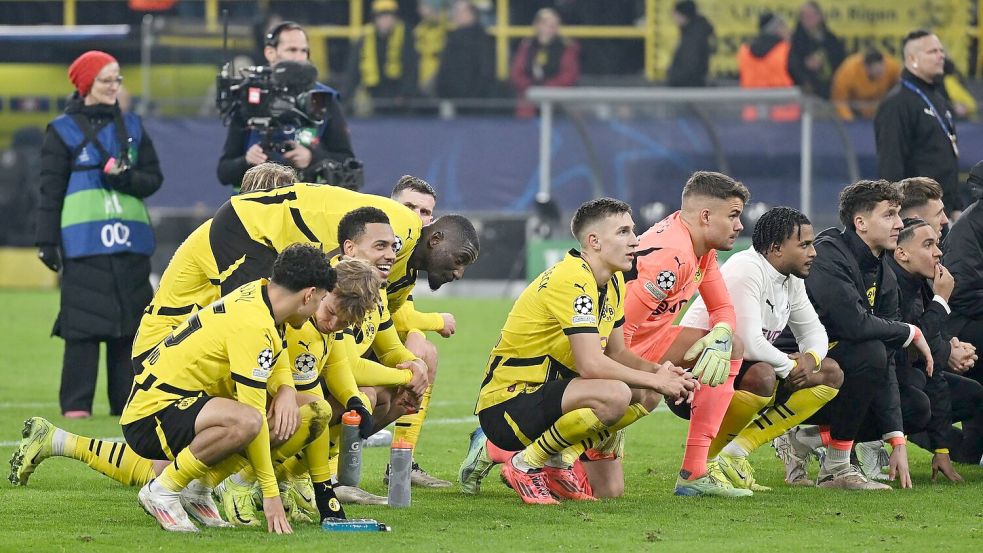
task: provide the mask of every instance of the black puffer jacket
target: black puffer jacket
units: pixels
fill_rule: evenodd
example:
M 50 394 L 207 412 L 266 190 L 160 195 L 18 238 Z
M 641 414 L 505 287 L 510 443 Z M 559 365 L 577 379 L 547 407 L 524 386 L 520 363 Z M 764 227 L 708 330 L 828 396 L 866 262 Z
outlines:
M 135 335 L 143 309 L 151 302 L 153 292 L 149 281 L 150 257 L 138 254 L 122 253 L 84 257 L 64 260 L 60 311 L 52 333 L 66 339 L 105 339 Z M 60 218 L 69 180 L 73 155 L 53 127 L 49 125 L 42 145 L 37 245 L 59 245 L 61 241 Z M 144 198 L 156 192 L 163 180 L 157 155 L 151 139 L 144 130 L 130 180 L 120 191 L 138 198 Z M 118 110 L 117 106 L 84 106 L 80 99 L 74 98 L 67 107 L 66 114 L 81 113 L 89 120 L 95 132 L 116 118 Z

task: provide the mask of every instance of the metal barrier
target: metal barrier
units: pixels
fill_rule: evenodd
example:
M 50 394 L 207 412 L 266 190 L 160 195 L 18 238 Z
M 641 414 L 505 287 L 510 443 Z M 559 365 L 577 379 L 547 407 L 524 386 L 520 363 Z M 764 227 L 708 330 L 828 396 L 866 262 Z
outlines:
M 537 200 L 545 203 L 551 199 L 551 149 L 555 107 L 559 106 L 610 105 L 636 104 L 647 105 L 681 104 L 694 107 L 718 104 L 739 104 L 772 105 L 793 103 L 801 106 L 800 131 L 801 145 L 799 185 L 800 210 L 808 215 L 812 215 L 813 143 L 813 121 L 817 108 L 831 114 L 831 109 L 810 96 L 804 95 L 797 87 L 776 89 L 718 88 L 609 88 L 587 87 L 568 88 L 550 87 L 531 87 L 528 92 L 528 99 L 540 104 L 539 189 Z M 838 124 L 839 135 L 846 151 L 851 180 L 857 180 L 859 176 L 855 151 L 842 125 Z M 699 117 L 711 137 L 718 159 L 723 159 L 719 141 L 715 139 L 712 117 Z M 582 133 L 581 138 L 587 142 L 588 137 Z

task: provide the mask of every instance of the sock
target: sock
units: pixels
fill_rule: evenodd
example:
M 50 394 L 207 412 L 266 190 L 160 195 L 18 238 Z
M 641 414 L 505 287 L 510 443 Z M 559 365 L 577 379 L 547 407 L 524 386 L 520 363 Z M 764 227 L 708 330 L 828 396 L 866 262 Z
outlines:
M 422 426 L 427 414 L 433 386 L 429 385 L 422 396 L 419 408 L 417 412 L 413 414 L 404 415 L 395 421 L 395 428 L 393 441 L 403 441 L 415 446 L 419 439 Z
M 835 473 L 841 468 L 850 464 L 850 455 L 853 445 L 853 441 L 833 440 L 830 441 L 824 463 L 822 468 L 824 472 Z
M 339 459 L 341 434 L 343 429 L 340 423 L 333 426 L 329 427 L 329 466 L 328 471 L 331 478 L 335 478 L 337 474 Z
M 755 417 L 759 411 L 765 407 L 772 398 L 757 395 L 745 390 L 736 390 L 728 407 L 716 436 L 711 443 L 708 453 L 708 458 L 715 458 L 738 434 L 742 432 Z
M 534 469 L 543 467 L 550 457 L 577 443 L 591 438 L 595 440 L 606 429 L 591 408 L 579 408 L 563 415 L 547 430 L 523 451 L 521 458 L 530 467 Z
M 205 486 L 211 489 L 216 488 L 220 483 L 231 475 L 235 474 L 249 466 L 249 462 L 247 458 L 240 454 L 233 454 L 210 468 L 199 480 Z
M 345 519 L 346 515 L 340 502 L 336 497 L 332 481 L 329 479 L 324 481 L 314 481 L 313 484 L 316 503 L 321 521 L 330 517 Z
M 747 452 L 745 456 L 752 451 L 778 437 L 808 418 L 836 396 L 839 390 L 823 385 L 799 390 L 793 393 L 784 403 L 774 405 L 749 424 L 723 451 L 730 453 L 728 449 L 733 445 Z
M 503 464 L 509 461 L 516 452 L 502 449 L 495 445 L 488 439 L 485 446 L 491 460 L 499 464 Z
M 297 429 L 291 437 L 271 450 L 271 455 L 275 471 L 279 474 L 286 474 L 282 464 L 317 440 L 328 427 L 332 411 L 329 403 L 322 399 L 307 404 L 300 407 L 300 420 Z
M 126 486 L 142 486 L 155 477 L 152 461 L 141 457 L 134 452 L 124 443 L 107 441 L 75 435 L 58 429 L 53 437 L 53 455 L 65 456 L 84 462 L 91 468 Z
M 308 465 L 305 457 L 303 453 L 299 453 L 285 460 L 282 464 L 283 469 L 288 478 L 294 479 L 304 476 L 308 471 Z M 317 443 L 317 441 L 323 439 L 323 448 L 325 461 L 325 465 L 327 464 L 328 444 L 329 441 L 326 433 L 322 433 L 320 437 L 305 448 L 305 451 L 311 451 Z
M 559 454 L 556 466 L 562 466 L 564 468 L 572 467 L 574 463 L 586 449 L 584 446 L 583 441 L 569 448 L 565 449 Z M 551 459 L 551 466 L 554 460 L 557 456 Z
M 811 450 L 815 450 L 828 444 L 828 440 L 824 441 L 818 426 L 802 426 L 800 425 L 795 433 L 796 440 L 805 445 Z
M 198 479 L 204 476 L 208 470 L 208 467 L 195 457 L 188 446 L 178 453 L 173 462 L 166 467 L 160 476 L 156 478 L 158 485 L 165 490 L 175 493 L 179 493 L 182 490 L 193 480 Z
M 650 413 L 641 403 L 633 403 L 629 405 L 625 415 L 614 424 L 607 428 L 611 434 L 628 426 Z
M 685 479 L 689 480 L 701 477 L 707 472 L 707 462 L 710 445 L 718 430 L 734 394 L 734 381 L 740 368 L 743 359 L 732 359 L 730 363 L 730 374 L 725 382 L 715 387 L 704 386 L 696 392 L 691 408 L 690 423 L 680 475 Z

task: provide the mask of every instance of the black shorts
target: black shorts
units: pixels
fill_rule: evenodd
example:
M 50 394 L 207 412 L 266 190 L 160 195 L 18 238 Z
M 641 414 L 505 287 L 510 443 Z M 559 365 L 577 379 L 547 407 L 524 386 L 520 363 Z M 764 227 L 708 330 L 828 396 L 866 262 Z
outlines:
M 172 460 L 177 454 L 191 443 L 195 436 L 195 422 L 201 410 L 212 397 L 202 394 L 176 400 L 166 407 L 155 413 L 122 426 L 124 437 L 127 443 L 139 456 L 153 460 Z
M 209 244 L 219 272 L 221 275 L 240 259 L 245 258 L 220 284 L 222 296 L 246 283 L 271 276 L 273 264 L 278 254 L 273 247 L 257 242 L 251 237 L 233 208 L 231 202 L 226 202 L 216 213 L 209 232 Z
M 507 451 L 518 451 L 523 449 L 547 430 L 563 415 L 562 406 L 563 395 L 571 380 L 563 379 L 548 382 L 530 392 L 524 392 L 501 403 L 486 408 L 478 413 L 480 425 L 487 438 L 495 445 Z

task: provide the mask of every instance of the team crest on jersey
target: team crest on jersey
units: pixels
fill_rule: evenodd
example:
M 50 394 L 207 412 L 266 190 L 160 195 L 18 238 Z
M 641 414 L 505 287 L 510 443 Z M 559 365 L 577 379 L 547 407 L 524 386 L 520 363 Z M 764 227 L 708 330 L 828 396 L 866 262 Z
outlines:
M 613 307 L 609 304 L 606 301 L 601 311 L 601 317 L 604 321 L 609 322 L 613 320 L 615 312 Z
M 697 268 L 694 277 L 694 281 L 695 283 L 699 283 L 703 277 L 703 273 L 702 268 L 698 267 Z
M 177 402 L 175 406 L 180 410 L 185 410 L 195 404 L 200 397 L 186 397 Z
M 587 295 L 580 295 L 575 300 L 573 304 L 574 314 L 572 321 L 575 324 L 597 324 L 597 319 L 595 315 L 593 315 L 594 299 Z
M 643 286 L 646 291 L 654 298 L 658 301 L 666 300 L 667 296 L 666 292 L 658 288 L 656 284 L 651 281 L 645 281 Z
M 314 355 L 307 353 L 303 353 L 295 358 L 295 370 L 302 375 L 308 375 L 314 372 L 318 361 Z
M 867 289 L 866 294 L 868 302 L 870 307 L 874 307 L 875 303 L 877 289 L 875 285 Z
M 656 283 L 659 289 L 666 292 L 672 290 L 678 280 L 676 276 L 671 270 L 663 270 L 656 276 Z M 666 297 L 663 294 L 663 299 Z

